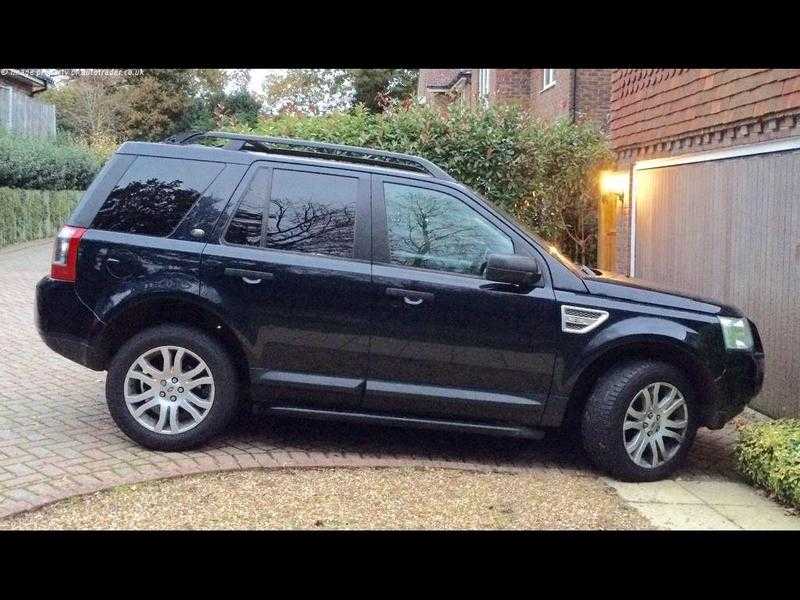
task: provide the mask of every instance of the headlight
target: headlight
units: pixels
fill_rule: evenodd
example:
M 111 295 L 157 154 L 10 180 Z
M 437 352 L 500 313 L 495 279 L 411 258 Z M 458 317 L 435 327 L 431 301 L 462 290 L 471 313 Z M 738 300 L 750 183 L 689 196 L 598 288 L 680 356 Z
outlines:
M 718 317 L 721 325 L 725 345 L 728 350 L 751 350 L 754 346 L 753 336 L 747 318 L 742 318 Z

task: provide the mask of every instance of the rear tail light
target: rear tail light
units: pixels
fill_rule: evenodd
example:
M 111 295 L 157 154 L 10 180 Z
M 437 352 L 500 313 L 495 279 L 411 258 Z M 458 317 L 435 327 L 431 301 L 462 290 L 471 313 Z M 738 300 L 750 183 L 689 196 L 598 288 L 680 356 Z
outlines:
M 58 280 L 70 282 L 75 282 L 76 278 L 76 272 L 77 256 L 80 240 L 86 231 L 86 229 L 77 227 L 65 226 L 59 232 L 55 241 L 53 257 L 51 267 L 51 278 Z

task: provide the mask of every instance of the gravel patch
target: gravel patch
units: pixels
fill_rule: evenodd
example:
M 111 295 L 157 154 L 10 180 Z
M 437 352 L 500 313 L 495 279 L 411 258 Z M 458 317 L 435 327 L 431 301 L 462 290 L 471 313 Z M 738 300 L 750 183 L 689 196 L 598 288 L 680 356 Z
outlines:
M 210 473 L 119 487 L 63 501 L 0 520 L 0 529 L 470 529 L 649 529 L 649 522 L 635 510 L 626 506 L 613 490 L 597 479 L 572 475 L 555 470 L 532 473 L 475 472 L 429 468 L 333 469 L 276 469 Z

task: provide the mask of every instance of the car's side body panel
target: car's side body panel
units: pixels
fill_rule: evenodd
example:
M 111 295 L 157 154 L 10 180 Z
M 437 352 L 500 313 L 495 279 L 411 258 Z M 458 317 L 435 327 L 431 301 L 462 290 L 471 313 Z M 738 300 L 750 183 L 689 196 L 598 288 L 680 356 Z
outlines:
M 563 417 L 575 387 L 585 373 L 598 361 L 623 355 L 627 347 L 651 348 L 656 356 L 660 347 L 664 359 L 677 352 L 695 366 L 708 386 L 731 389 L 729 381 L 731 364 L 742 360 L 739 356 L 725 350 L 716 315 L 725 309 L 720 305 L 703 304 L 703 311 L 672 308 L 658 303 L 663 297 L 663 292 L 648 293 L 638 289 L 635 301 L 626 298 L 581 294 L 556 290 L 557 304 L 605 310 L 610 314 L 603 326 L 587 334 L 563 333 L 559 341 L 551 393 L 543 424 L 550 426 L 558 425 Z M 763 350 L 757 347 L 755 353 L 748 353 L 747 368 L 753 370 L 754 379 L 763 379 Z M 729 398 L 718 398 L 720 389 L 703 390 L 708 402 L 727 402 Z M 697 307 L 697 302 L 686 298 L 685 305 Z M 736 384 L 740 392 L 744 393 L 746 386 Z
M 37 326 L 49 347 L 93 369 L 105 369 L 107 334 L 133 310 L 163 301 L 208 315 L 233 334 L 256 398 L 283 409 L 335 414 L 423 426 L 448 421 L 467 431 L 483 423 L 487 430 L 528 435 L 533 426 L 559 426 L 575 392 L 595 366 L 643 345 L 678 353 L 704 374 L 709 386 L 705 424 L 717 427 L 759 391 L 763 375 L 763 350 L 756 330 L 757 347 L 751 352 L 725 351 L 718 315 L 742 316 L 735 307 L 654 288 L 622 278 L 586 277 L 545 244 L 466 187 L 450 180 L 368 165 L 333 164 L 322 159 L 264 154 L 207 147 L 128 142 L 108 161 L 67 222 L 88 229 L 79 245 L 77 284 L 44 279 L 37 287 Z M 532 290 L 519 290 L 475 276 L 393 263 L 390 258 L 384 184 L 389 182 L 438 191 L 455 197 L 513 241 L 513 253 L 537 259 L 542 277 Z M 344 177 L 356 181 L 354 252 L 349 256 L 229 244 L 224 235 L 257 171 L 265 173 L 264 210 L 268 209 L 275 170 Z M 189 162 L 209 175 L 195 191 L 197 198 L 171 231 L 161 236 L 91 228 L 96 217 L 140 159 Z M 584 334 L 561 331 L 561 305 L 608 311 L 604 324 Z
M 217 227 L 203 254 L 201 296 L 233 323 L 248 358 L 254 397 L 271 403 L 292 402 L 332 408 L 355 408 L 360 402 L 364 388 L 369 356 L 370 287 L 369 238 L 369 176 L 352 170 L 281 164 L 269 161 L 259 161 L 253 165 Z M 248 193 L 263 193 L 259 202 L 266 208 L 270 201 L 274 171 L 345 178 L 352 181 L 357 191 L 353 256 L 349 258 L 262 247 L 249 247 L 227 243 L 223 237 L 242 198 Z M 263 176 L 256 180 L 256 172 L 260 168 Z M 253 186 L 261 186 L 263 190 L 253 190 Z
M 409 180 L 405 178 L 374 175 L 372 196 L 373 268 L 372 294 L 373 306 L 370 369 L 364 401 L 365 410 L 416 416 L 435 416 L 529 425 L 537 424 L 548 395 L 553 369 L 556 317 L 548 267 L 543 258 L 501 220 L 455 186 Z M 392 263 L 389 253 L 384 185 L 398 186 L 402 189 L 443 193 L 473 211 L 508 237 L 517 253 L 537 257 L 543 275 L 537 287 L 523 291 L 511 285 L 494 284 L 474 275 L 438 271 Z

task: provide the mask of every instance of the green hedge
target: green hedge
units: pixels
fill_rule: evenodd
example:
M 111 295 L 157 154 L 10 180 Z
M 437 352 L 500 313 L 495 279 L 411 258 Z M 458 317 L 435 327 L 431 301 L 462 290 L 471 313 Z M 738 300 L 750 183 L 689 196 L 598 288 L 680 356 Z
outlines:
M 11 244 L 53 236 L 64 222 L 79 200 L 83 192 L 79 190 L 35 190 L 0 188 L 0 247 Z
M 34 138 L 12 135 L 0 129 L 0 187 L 35 189 L 62 190 L 86 189 L 104 162 L 104 158 L 84 145 L 64 139 Z
M 785 502 L 800 509 L 800 419 L 783 419 L 749 425 L 741 429 L 739 440 L 736 447 L 736 455 L 739 471 L 752 483 L 766 489 Z
M 384 113 L 374 114 L 358 108 L 348 112 L 311 117 L 288 115 L 260 120 L 255 128 L 239 127 L 239 131 L 293 138 L 308 139 L 371 147 L 419 155 L 429 159 L 495 203 L 514 213 L 519 220 L 581 262 L 593 263 L 595 249 L 597 185 L 598 171 L 612 159 L 604 137 L 596 127 L 583 123 L 575 125 L 564 121 L 548 125 L 516 106 L 469 107 L 457 104 L 445 112 L 425 106 L 396 107 Z

